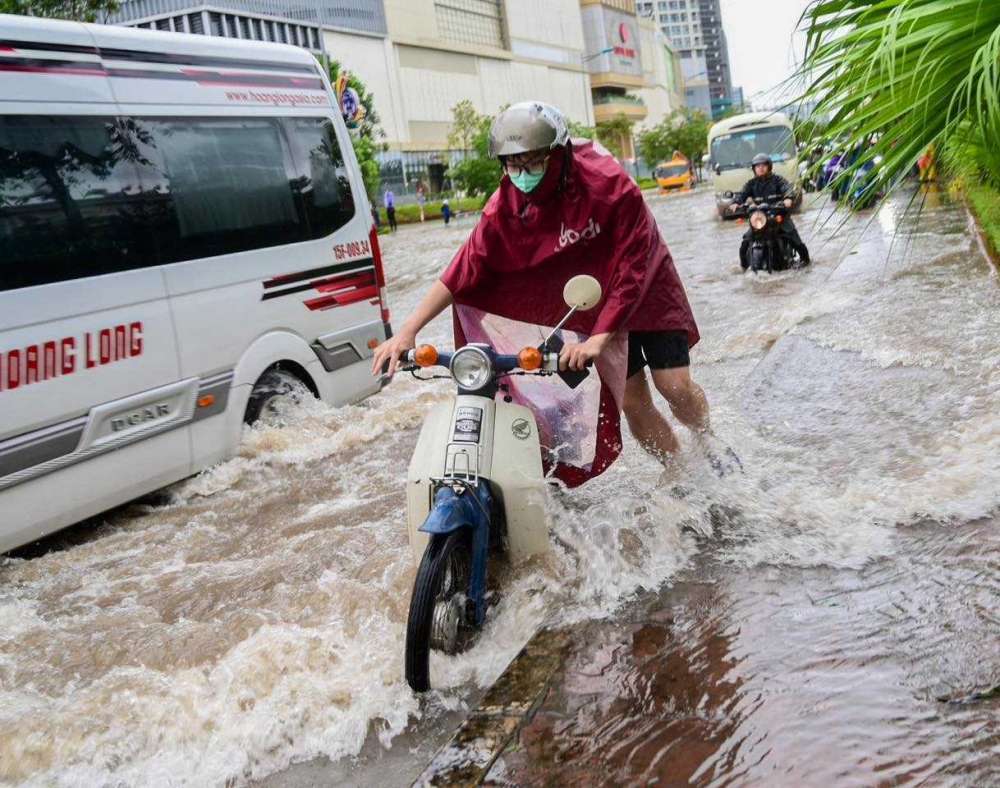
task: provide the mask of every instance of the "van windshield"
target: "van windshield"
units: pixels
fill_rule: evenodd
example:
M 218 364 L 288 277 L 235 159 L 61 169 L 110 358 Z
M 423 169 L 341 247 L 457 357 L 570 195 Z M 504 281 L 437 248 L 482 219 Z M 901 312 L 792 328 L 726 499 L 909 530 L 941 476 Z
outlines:
M 780 162 L 793 158 L 795 153 L 792 131 L 788 126 L 772 126 L 720 135 L 712 141 L 711 152 L 712 163 L 724 169 L 748 168 L 753 157 L 759 153 L 769 154 L 774 162 Z
M 656 177 L 663 178 L 682 176 L 688 172 L 688 166 L 685 164 L 679 164 L 677 165 L 667 165 L 657 168 L 656 173 Z

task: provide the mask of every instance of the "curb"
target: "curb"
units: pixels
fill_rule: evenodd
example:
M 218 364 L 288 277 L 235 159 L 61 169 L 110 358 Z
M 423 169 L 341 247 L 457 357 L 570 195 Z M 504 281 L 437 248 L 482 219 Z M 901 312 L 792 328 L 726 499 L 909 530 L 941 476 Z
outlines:
M 962 198 L 962 203 L 966 211 L 969 225 L 976 239 L 980 250 L 984 257 L 991 262 L 998 273 L 1000 273 L 1000 250 L 995 249 L 983 230 L 978 217 L 973 209 L 970 205 L 967 197 L 963 193 Z
M 530 719 L 546 696 L 554 676 L 563 663 L 570 641 L 569 631 L 543 628 L 530 639 L 484 696 L 480 704 L 461 725 L 451 739 L 434 757 L 429 765 L 412 785 L 421 788 L 433 786 L 478 786 L 483 782 L 496 760 Z

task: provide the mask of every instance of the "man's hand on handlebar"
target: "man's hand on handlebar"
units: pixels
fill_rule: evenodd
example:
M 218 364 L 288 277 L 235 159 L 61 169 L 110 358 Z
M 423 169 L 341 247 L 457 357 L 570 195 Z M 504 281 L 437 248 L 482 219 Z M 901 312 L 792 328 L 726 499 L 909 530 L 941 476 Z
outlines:
M 792 207 L 792 200 L 789 198 L 785 198 L 783 202 L 784 206 L 789 209 Z
M 415 346 L 415 336 L 402 331 L 384 342 L 374 349 L 372 368 L 372 375 L 378 377 L 382 375 L 382 367 L 388 362 L 387 374 L 391 377 L 395 372 L 399 364 L 400 357 Z
M 567 343 L 560 353 L 559 368 L 564 371 L 568 369 L 580 371 L 593 364 L 606 347 L 612 335 L 608 333 L 594 335 L 582 343 Z

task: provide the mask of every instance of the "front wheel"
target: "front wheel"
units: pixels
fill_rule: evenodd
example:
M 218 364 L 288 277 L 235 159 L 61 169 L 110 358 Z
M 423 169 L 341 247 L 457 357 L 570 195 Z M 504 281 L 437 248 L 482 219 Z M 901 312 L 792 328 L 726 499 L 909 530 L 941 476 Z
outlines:
M 425 550 L 417 572 L 408 616 L 405 651 L 405 673 L 408 684 L 416 692 L 424 692 L 430 689 L 429 670 L 429 652 L 432 647 L 452 655 L 461 649 L 467 627 L 466 602 L 471 572 L 471 532 L 464 527 L 448 534 L 432 536 Z
M 314 395 L 305 383 L 289 372 L 279 369 L 270 369 L 262 375 L 251 391 L 244 417 L 245 423 L 250 424 L 260 421 L 270 426 L 283 426 L 286 409 L 301 403 Z

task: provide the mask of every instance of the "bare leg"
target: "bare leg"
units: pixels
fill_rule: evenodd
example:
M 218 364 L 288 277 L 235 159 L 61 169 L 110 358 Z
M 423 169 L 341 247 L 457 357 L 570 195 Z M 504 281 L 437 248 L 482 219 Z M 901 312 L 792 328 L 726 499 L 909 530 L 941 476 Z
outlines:
M 644 370 L 627 379 L 623 408 L 631 433 L 645 450 L 662 462 L 666 461 L 680 449 L 679 444 L 669 424 L 654 404 Z
M 699 385 L 692 380 L 688 367 L 670 369 L 652 370 L 654 384 L 659 392 L 667 401 L 674 416 L 684 425 L 696 432 L 703 433 L 709 431 L 709 406 L 704 392 Z

